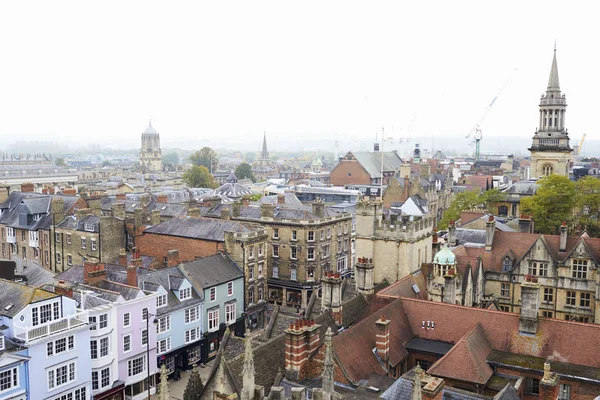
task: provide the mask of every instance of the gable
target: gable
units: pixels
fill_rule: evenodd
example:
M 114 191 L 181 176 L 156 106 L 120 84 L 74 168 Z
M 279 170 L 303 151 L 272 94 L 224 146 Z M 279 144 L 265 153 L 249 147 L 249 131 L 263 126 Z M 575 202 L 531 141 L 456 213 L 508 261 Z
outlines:
M 31 358 L 30 357 L 18 355 L 13 353 L 8 353 L 6 352 L 0 356 L 0 368 L 2 368 L 15 365 L 16 364 L 22 363 L 29 360 Z

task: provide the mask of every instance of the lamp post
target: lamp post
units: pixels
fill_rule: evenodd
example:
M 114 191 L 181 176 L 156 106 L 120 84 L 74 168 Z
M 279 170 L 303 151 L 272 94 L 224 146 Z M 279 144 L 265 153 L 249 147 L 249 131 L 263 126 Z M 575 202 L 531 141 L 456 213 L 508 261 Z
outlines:
M 150 340 L 149 321 L 150 317 L 155 317 L 156 315 L 150 313 L 146 307 L 146 311 L 147 339 L 147 374 L 148 396 L 148 400 L 152 399 L 151 398 L 151 396 L 150 389 L 151 389 L 150 382 Z M 158 322 L 156 319 L 153 319 L 153 324 L 157 326 Z

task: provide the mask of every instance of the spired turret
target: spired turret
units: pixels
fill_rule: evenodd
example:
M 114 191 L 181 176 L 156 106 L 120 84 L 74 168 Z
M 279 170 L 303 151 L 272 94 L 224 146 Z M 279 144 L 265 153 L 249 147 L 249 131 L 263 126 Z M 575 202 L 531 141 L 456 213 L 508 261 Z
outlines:
M 142 171 L 147 172 L 159 171 L 162 170 L 162 163 L 160 143 L 160 138 L 159 134 L 151 124 L 151 121 L 148 127 L 143 131 L 141 139 L 140 164 Z

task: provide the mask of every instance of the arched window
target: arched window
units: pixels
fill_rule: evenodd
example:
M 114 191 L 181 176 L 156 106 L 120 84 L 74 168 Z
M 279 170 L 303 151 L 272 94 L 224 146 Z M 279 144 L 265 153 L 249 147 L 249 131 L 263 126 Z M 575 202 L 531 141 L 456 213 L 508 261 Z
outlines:
M 551 164 L 544 164 L 542 167 L 542 172 L 543 176 L 548 176 L 553 174 L 553 165 Z

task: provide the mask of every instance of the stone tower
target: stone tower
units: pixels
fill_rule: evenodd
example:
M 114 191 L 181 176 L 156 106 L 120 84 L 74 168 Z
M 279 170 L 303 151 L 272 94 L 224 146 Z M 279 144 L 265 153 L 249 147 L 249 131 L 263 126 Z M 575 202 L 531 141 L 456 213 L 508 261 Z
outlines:
M 565 95 L 561 93 L 560 89 L 555 46 L 551 70 L 546 93 L 541 96 L 540 106 L 539 126 L 534 135 L 532 145 L 529 149 L 531 156 L 531 178 L 537 178 L 554 174 L 568 176 L 572 150 L 569 145 L 569 138 L 567 130 L 565 129 L 566 99 Z
M 267 133 L 264 133 L 263 140 L 263 142 L 261 154 L 261 159 L 266 160 L 270 159 L 269 158 L 269 154 L 267 149 L 266 134 Z
M 162 164 L 159 133 L 153 127 L 150 121 L 149 125 L 142 134 L 140 156 L 140 166 L 143 172 L 161 171 L 162 167 Z

